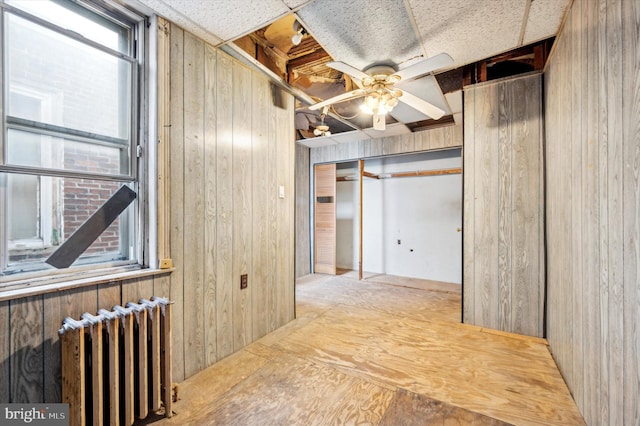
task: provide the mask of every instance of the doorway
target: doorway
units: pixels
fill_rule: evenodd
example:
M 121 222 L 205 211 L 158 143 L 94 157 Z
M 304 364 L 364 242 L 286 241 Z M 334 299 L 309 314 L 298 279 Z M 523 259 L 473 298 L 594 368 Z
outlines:
M 462 279 L 462 194 L 461 149 L 453 149 L 365 159 L 362 177 L 362 201 L 360 197 L 359 161 L 335 163 L 335 267 L 339 270 L 358 270 L 361 262 L 365 278 L 382 274 L 460 284 Z

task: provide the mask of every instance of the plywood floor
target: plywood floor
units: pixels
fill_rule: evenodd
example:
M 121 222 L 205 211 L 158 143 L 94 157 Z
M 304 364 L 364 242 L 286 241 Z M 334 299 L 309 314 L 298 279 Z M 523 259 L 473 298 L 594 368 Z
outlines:
M 392 277 L 358 282 L 349 273 L 338 276 L 312 275 L 299 280 L 296 287 L 297 319 L 182 383 L 172 419 L 159 420 L 153 424 L 297 425 L 370 424 L 374 425 L 455 424 L 501 425 L 508 424 L 580 425 L 584 423 L 550 355 L 545 341 L 501 333 L 460 324 L 460 291 L 456 285 L 415 283 Z

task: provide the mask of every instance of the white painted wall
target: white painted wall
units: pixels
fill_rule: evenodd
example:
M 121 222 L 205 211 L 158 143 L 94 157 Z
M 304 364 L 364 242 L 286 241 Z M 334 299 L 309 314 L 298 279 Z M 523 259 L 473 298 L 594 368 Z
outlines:
M 383 231 L 384 227 L 383 205 L 384 201 L 383 192 L 383 186 L 380 180 L 365 178 L 363 182 L 363 267 L 364 271 L 374 273 L 385 273 L 384 268 L 384 251 L 383 251 L 385 236 Z M 365 170 L 369 171 L 367 167 L 365 162 Z
M 455 283 L 461 283 L 461 234 L 455 229 L 461 227 L 462 213 L 462 175 L 448 175 L 381 179 L 364 179 L 363 184 L 364 197 L 363 238 L 363 267 L 366 272 L 381 273 Z M 358 195 L 357 181 L 338 183 L 338 267 L 357 270 L 358 264 L 358 232 L 357 217 Z M 370 160 L 365 161 L 365 170 L 378 174 L 408 171 L 456 168 L 461 166 L 460 150 Z
M 358 269 L 358 246 L 359 218 L 358 205 L 359 207 L 358 180 L 353 181 L 338 181 L 336 189 L 336 265 L 338 268 L 351 269 Z

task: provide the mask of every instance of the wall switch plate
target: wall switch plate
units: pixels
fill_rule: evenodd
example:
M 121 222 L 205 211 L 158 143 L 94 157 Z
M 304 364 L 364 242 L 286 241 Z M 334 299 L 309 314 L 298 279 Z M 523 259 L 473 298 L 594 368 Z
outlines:
M 284 185 L 279 185 L 278 190 L 278 195 L 280 199 L 285 198 L 285 189 Z
M 248 275 L 246 274 L 242 274 L 241 276 L 240 289 L 246 289 L 248 286 Z
M 401 240 L 399 238 L 397 241 L 398 246 L 399 245 L 401 244 Z

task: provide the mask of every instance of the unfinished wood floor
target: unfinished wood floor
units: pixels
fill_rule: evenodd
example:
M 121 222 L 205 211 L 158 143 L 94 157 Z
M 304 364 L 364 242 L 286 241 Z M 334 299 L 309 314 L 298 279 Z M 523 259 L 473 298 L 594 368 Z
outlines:
M 555 365 L 543 340 L 500 333 L 460 324 L 460 291 L 456 288 L 436 283 L 433 290 L 423 284 L 386 277 L 360 282 L 346 274 L 338 277 L 314 275 L 298 280 L 296 288 L 297 319 L 180 384 L 178 402 L 174 404 L 174 417 L 156 422 L 162 424 L 286 425 L 347 424 L 397 425 L 466 425 L 537 424 L 579 425 L 584 423 Z

